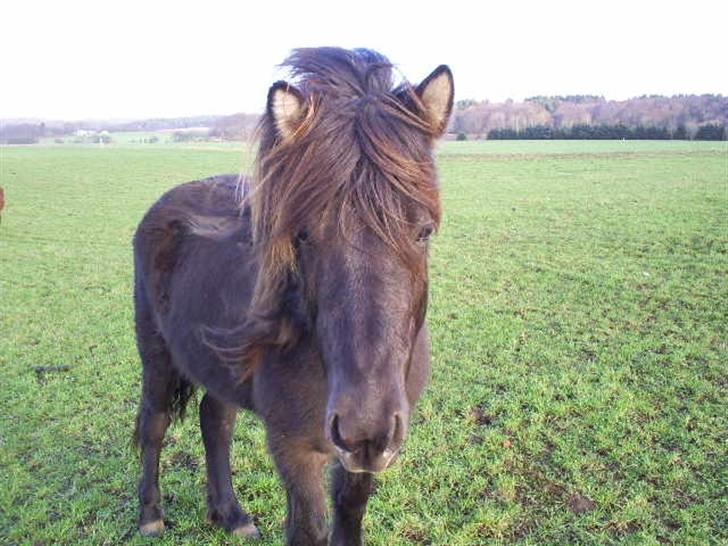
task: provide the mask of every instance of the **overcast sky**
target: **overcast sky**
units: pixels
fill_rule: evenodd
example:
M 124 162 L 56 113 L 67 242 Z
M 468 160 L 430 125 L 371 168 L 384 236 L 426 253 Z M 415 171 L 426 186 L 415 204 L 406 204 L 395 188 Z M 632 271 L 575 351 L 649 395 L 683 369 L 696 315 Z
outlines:
M 615 100 L 644 94 L 717 93 L 728 95 L 728 2 L 724 0 L 679 2 L 638 0 L 505 2 L 367 0 L 356 2 L 311 0 L 235 1 L 73 1 L 3 0 L 0 27 L 0 118 L 27 117 L 61 119 L 160 117 L 262 111 L 268 86 L 280 76 L 275 67 L 293 47 L 327 45 L 376 48 L 390 58 L 411 81 L 419 81 L 440 63 L 450 64 L 455 76 L 457 98 L 501 100 L 543 94 L 599 94 Z

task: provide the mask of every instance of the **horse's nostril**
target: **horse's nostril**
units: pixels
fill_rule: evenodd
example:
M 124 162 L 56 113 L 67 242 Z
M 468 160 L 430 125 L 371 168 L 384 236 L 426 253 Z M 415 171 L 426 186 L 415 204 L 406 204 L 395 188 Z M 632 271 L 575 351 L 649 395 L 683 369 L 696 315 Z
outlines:
M 392 443 L 399 444 L 403 440 L 404 434 L 404 429 L 401 414 L 398 412 L 394 414 L 394 425 L 392 431 L 390 440 Z
M 350 447 L 345 443 L 340 434 L 339 425 L 339 420 L 338 415 L 334 415 L 334 416 L 331 422 L 331 439 L 335 446 L 347 452 L 351 452 Z

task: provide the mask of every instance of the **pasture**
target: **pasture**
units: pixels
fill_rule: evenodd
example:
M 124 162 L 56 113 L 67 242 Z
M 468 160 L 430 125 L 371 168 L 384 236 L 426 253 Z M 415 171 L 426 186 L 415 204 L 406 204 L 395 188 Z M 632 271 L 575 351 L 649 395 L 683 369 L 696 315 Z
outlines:
M 498 142 L 445 142 L 439 149 L 445 220 L 432 245 L 429 322 L 433 341 L 433 377 L 415 416 L 403 456 L 394 468 L 381 475 L 364 522 L 369 545 L 422 544 L 461 546 L 480 544 L 716 544 L 728 542 L 726 451 L 728 423 L 728 149 L 725 142 Z M 191 179 L 248 168 L 251 151 L 225 144 L 145 145 L 121 142 L 104 147 L 66 145 L 0 148 L 0 183 L 6 194 L 0 238 L 0 544 L 227 544 L 233 540 L 205 523 L 204 458 L 195 410 L 169 431 L 162 454 L 162 489 L 170 528 L 160 540 L 138 536 L 136 488 L 140 467 L 130 444 L 141 379 L 133 332 L 131 236 L 143 212 L 166 188 Z M 233 449 L 234 483 L 240 500 L 265 536 L 261 544 L 281 544 L 286 497 L 265 448 L 264 429 L 252 415 L 239 417 Z

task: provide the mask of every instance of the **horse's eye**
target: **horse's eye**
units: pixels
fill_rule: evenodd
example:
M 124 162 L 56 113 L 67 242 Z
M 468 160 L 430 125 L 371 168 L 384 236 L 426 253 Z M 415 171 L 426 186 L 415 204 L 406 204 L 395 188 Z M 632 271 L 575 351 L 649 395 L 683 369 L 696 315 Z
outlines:
M 301 229 L 296 235 L 296 239 L 298 243 L 303 243 L 307 242 L 309 238 L 309 234 L 307 230 L 305 229 Z
M 417 238 L 417 243 L 424 243 L 428 241 L 433 233 L 435 228 L 434 224 L 430 223 L 422 227 L 419 232 Z

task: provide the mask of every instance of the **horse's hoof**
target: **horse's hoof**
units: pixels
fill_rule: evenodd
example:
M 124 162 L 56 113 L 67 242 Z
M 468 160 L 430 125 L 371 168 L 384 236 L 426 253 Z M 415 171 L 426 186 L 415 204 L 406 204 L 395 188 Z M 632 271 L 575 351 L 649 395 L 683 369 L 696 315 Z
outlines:
M 257 539 L 261 537 L 260 533 L 256 526 L 252 523 L 248 523 L 248 524 L 235 528 L 232 532 L 233 535 L 240 537 L 252 539 Z
M 150 537 L 159 536 L 163 532 L 165 527 L 164 523 L 162 519 L 157 520 L 140 525 L 139 531 L 142 536 L 146 536 Z

